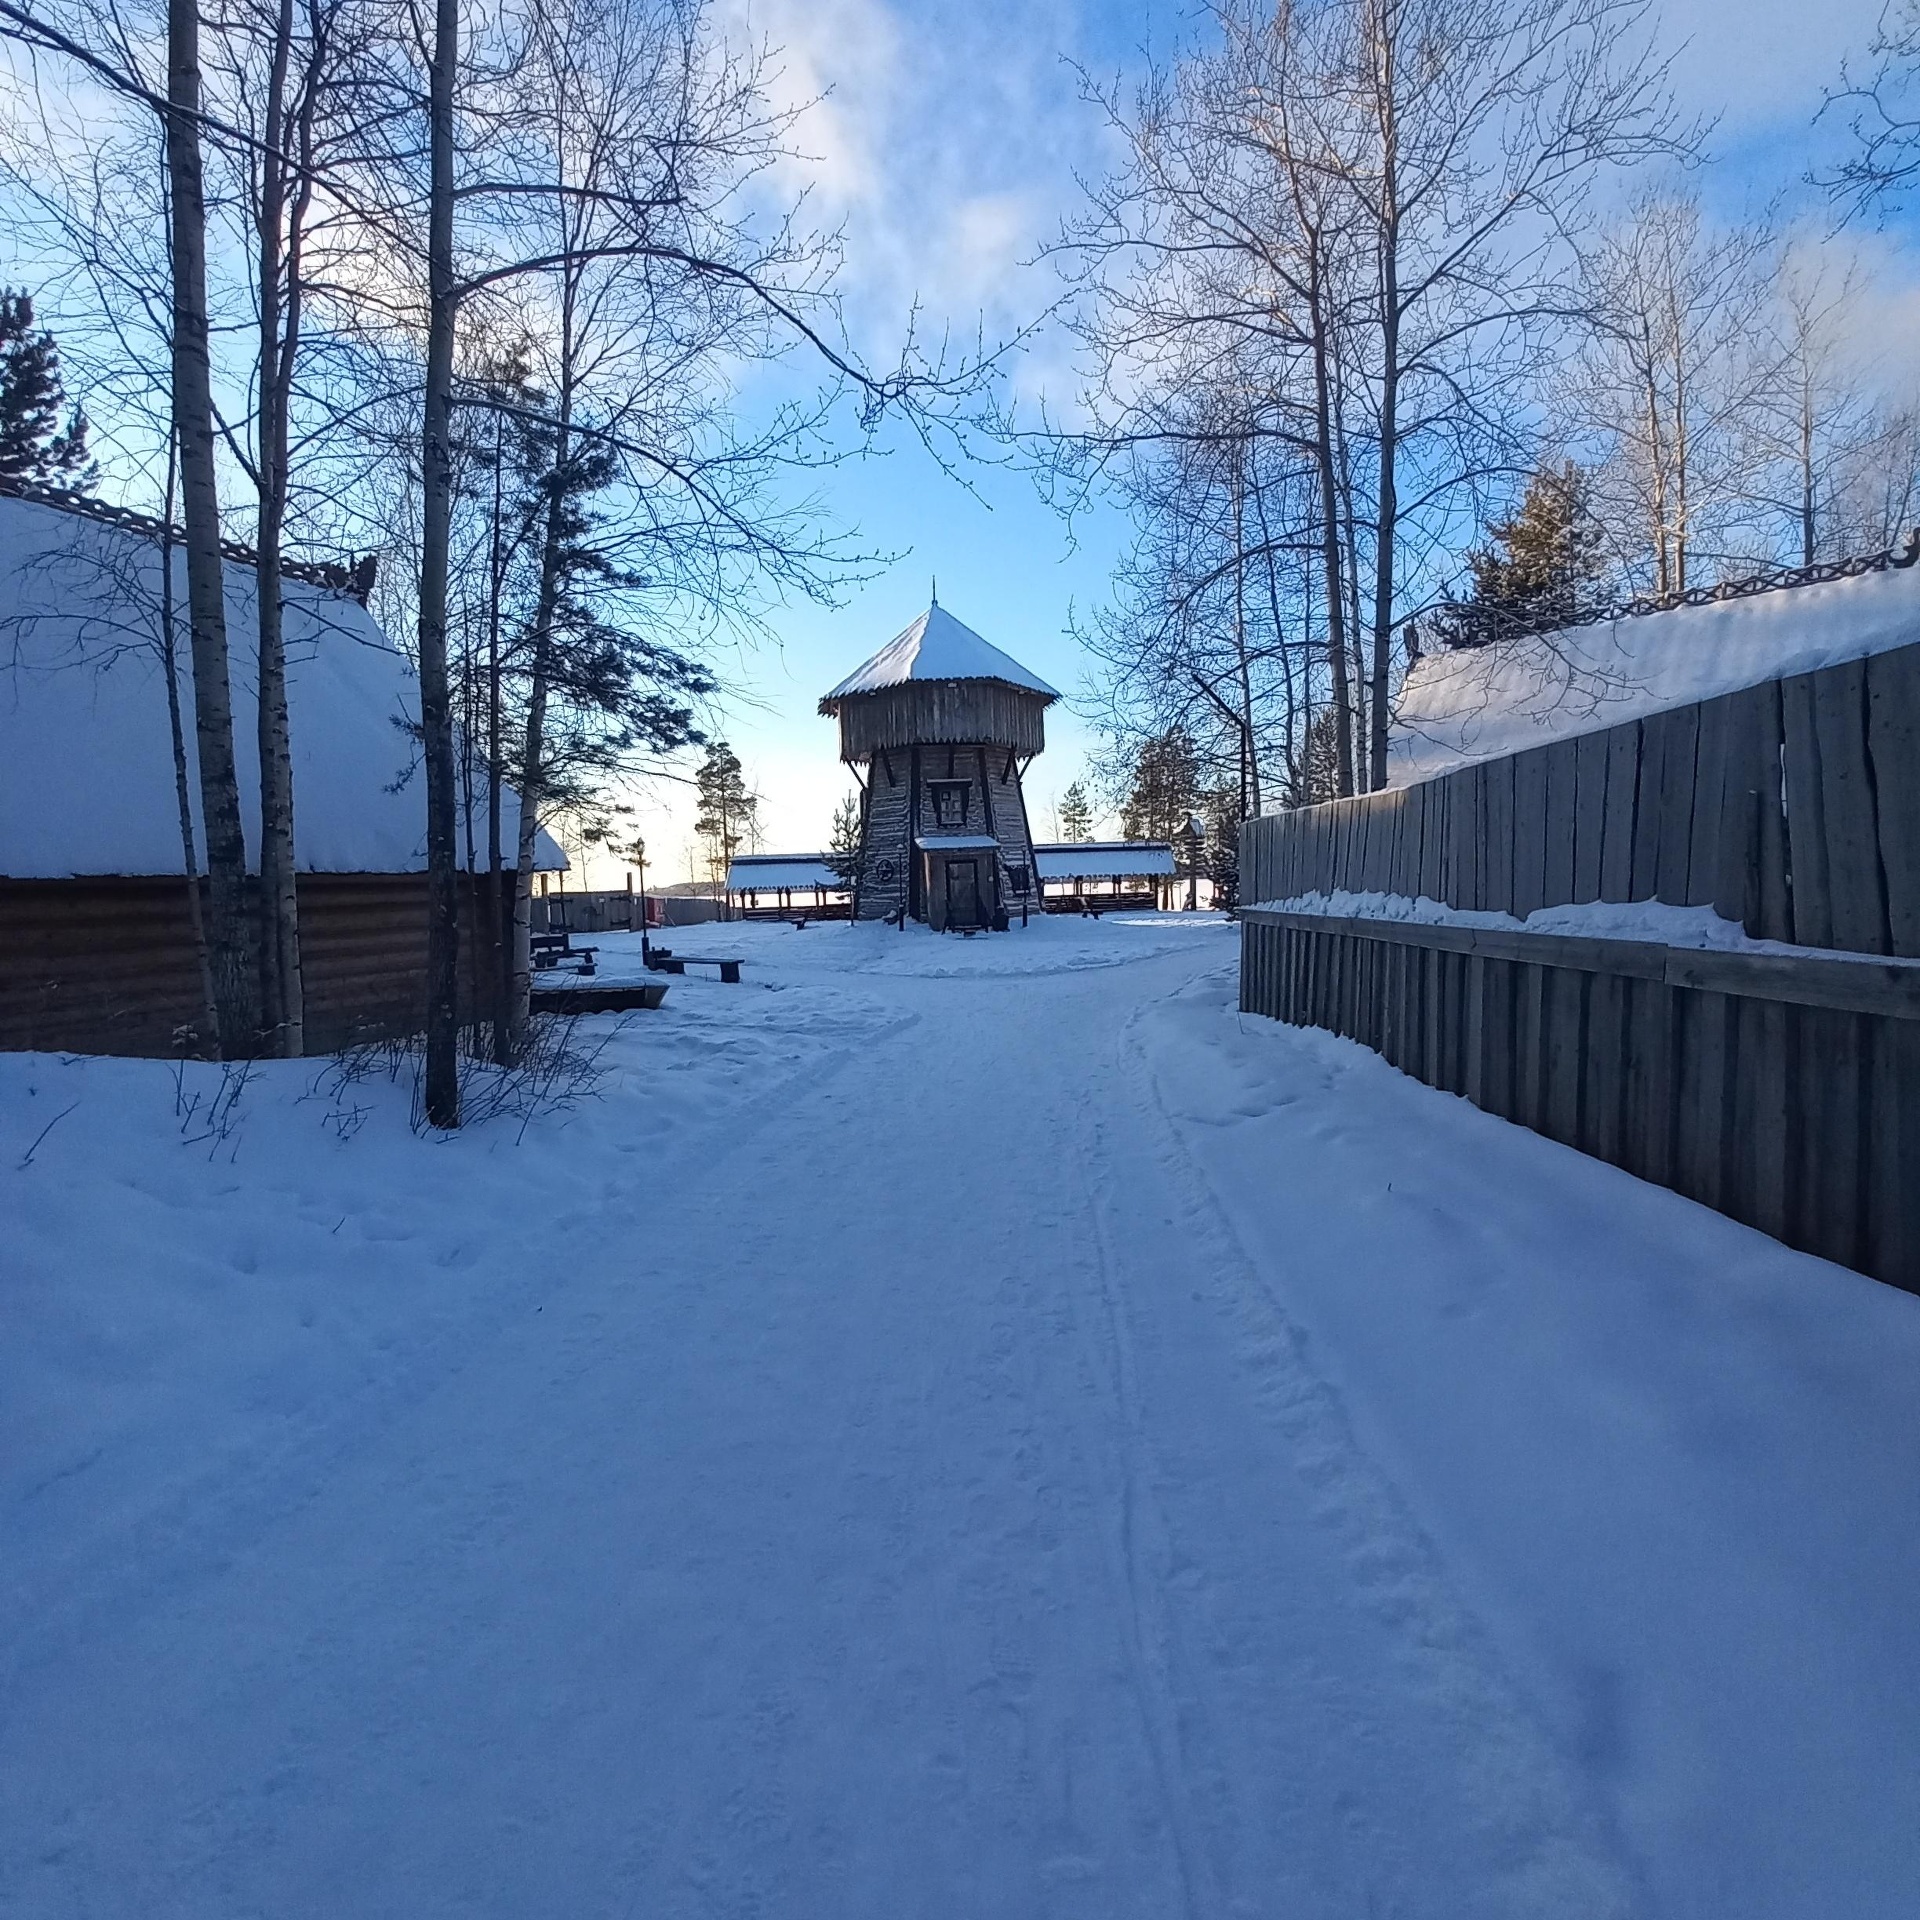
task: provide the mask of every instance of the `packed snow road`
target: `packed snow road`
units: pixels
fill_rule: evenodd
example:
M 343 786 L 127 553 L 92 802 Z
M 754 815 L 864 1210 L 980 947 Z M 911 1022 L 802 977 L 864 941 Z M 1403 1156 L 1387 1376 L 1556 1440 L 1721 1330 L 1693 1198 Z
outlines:
M 1235 1015 L 1228 930 L 1176 917 L 961 941 L 842 928 L 726 930 L 751 962 L 745 987 L 689 981 L 608 1043 L 600 1098 L 433 1142 L 408 1132 L 403 1086 L 266 1068 L 210 1123 L 218 1071 L 25 1057 L 0 1060 L 0 1378 L 6 1541 L 0 1596 L 0 1913 L 42 1916 L 1254 1916 L 1899 1916 L 1920 1903 L 1920 1302 L 1830 1268 L 1414 1085 L 1350 1045 Z

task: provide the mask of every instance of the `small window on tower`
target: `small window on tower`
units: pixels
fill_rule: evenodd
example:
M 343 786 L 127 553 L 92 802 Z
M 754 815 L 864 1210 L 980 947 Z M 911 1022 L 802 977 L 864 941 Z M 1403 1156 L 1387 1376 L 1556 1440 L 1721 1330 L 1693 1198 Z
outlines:
M 966 826 L 969 782 L 946 781 L 929 783 L 935 825 L 942 829 L 962 830 Z

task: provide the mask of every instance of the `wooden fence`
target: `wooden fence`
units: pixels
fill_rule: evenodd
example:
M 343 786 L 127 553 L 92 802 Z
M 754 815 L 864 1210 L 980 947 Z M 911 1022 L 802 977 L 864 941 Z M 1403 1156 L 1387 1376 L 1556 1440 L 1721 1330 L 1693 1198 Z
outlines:
M 1241 898 L 1257 903 L 1338 890 L 1426 896 L 1456 908 L 1502 911 L 1523 919 L 1538 908 L 1598 901 L 1709 905 L 1759 938 L 1880 955 L 1920 956 L 1920 644 L 1576 736 L 1394 790 L 1259 819 L 1243 829 Z
M 1251 907 L 1243 913 L 1242 1008 L 1357 1038 L 1423 1081 L 1699 1200 L 1798 1247 L 1920 1291 L 1920 970 L 1888 961 L 1920 954 L 1920 647 L 1908 647 L 1478 764 L 1415 786 L 1254 821 L 1242 833 L 1243 896 L 1257 904 L 1340 890 L 1426 896 L 1453 907 L 1513 913 L 1598 900 L 1710 905 L 1754 934 L 1854 957 L 1758 955 Z

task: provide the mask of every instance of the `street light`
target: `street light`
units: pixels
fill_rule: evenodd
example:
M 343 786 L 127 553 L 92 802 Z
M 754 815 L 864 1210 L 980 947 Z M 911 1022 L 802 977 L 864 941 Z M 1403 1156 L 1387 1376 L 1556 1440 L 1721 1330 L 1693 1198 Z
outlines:
M 650 957 L 645 881 L 645 842 L 643 837 L 637 835 L 630 846 L 638 873 L 639 905 L 641 923 L 643 970 L 648 968 Z
M 1174 835 L 1185 857 L 1185 869 L 1188 881 L 1187 911 L 1197 911 L 1197 883 L 1201 852 L 1206 836 L 1205 827 L 1197 816 L 1189 815 L 1185 825 Z

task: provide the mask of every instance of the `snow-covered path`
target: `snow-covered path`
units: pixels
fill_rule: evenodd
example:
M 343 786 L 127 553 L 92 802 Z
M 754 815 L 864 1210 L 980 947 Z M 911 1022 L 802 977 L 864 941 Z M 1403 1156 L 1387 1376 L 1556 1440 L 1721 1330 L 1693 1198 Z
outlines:
M 184 1410 L 148 1382 L 116 1413 L 112 1392 L 4 1483 L 16 1541 L 0 1592 L 0 1912 L 43 1915 L 1355 1916 L 1909 1914 L 1920 1886 L 1916 1468 L 1920 1303 L 1852 1279 L 1416 1087 L 1350 1047 L 1232 1015 L 1229 936 L 1192 929 L 1128 945 L 1120 928 L 1075 931 L 1067 964 L 1020 970 L 1012 945 L 903 942 L 847 973 L 766 950 L 777 993 L 676 987 L 701 1047 L 679 1055 L 668 1023 L 640 1032 L 622 1073 L 686 1076 L 671 1125 L 623 1156 L 621 1102 L 580 1112 L 573 1155 L 434 1147 L 378 1125 L 298 1168 L 283 1146 L 172 1194 L 183 1229 L 266 1200 L 253 1268 L 271 1282 L 284 1219 L 288 1266 L 327 1281 L 312 1245 L 359 1230 L 406 1301 L 318 1360 L 265 1334 Z M 46 1305 L 65 1214 L 41 1183 L 11 1216 L 32 1303 Z M 377 1149 L 429 1183 L 415 1207 L 375 1182 L 333 1227 L 328 1196 Z M 106 1335 L 66 1329 L 56 1349 L 78 1376 Z M 136 1157 L 102 1186 L 148 1190 Z M 60 1166 L 54 1133 L 19 1179 Z

